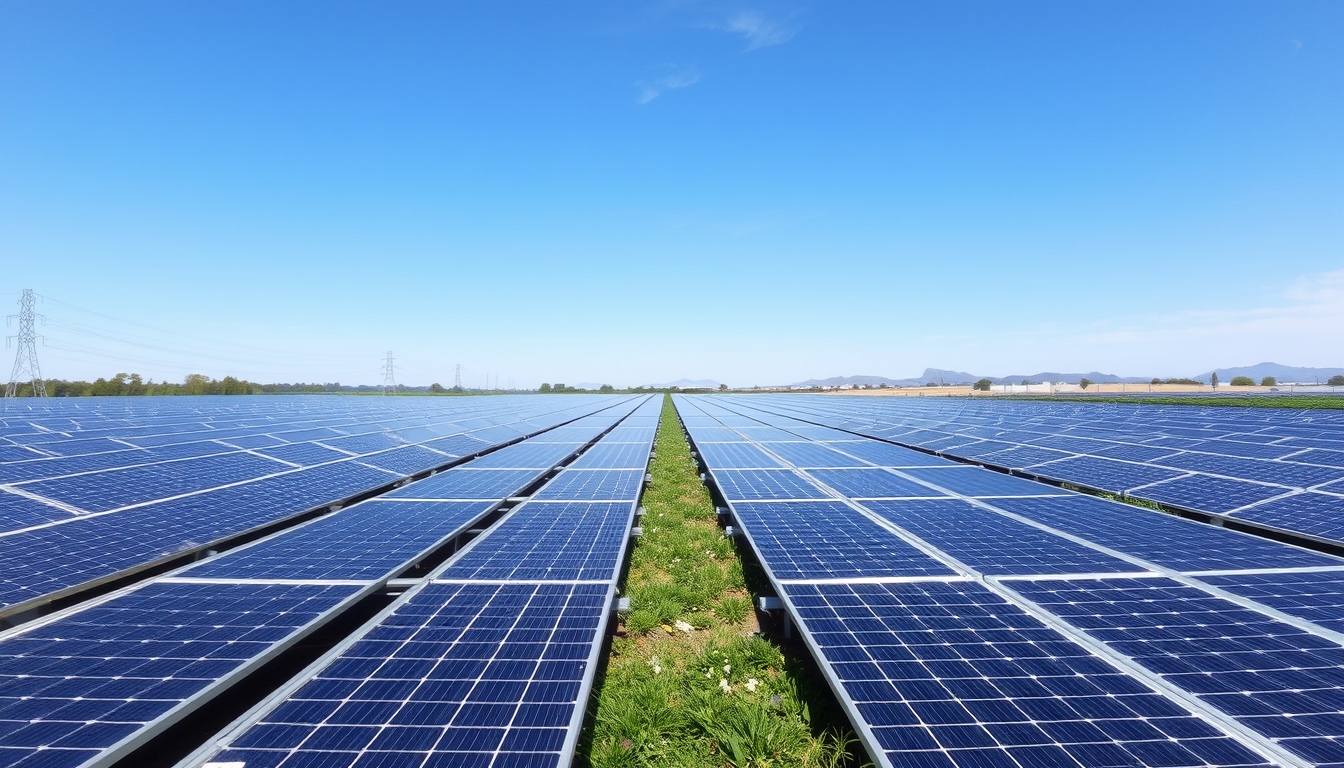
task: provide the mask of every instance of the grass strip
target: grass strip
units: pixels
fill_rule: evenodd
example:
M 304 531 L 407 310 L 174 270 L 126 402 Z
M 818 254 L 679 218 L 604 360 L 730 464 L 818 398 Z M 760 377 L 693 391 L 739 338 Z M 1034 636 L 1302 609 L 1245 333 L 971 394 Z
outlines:
M 709 492 L 703 486 L 670 397 L 665 396 L 651 470 L 652 480 L 644 494 L 643 536 L 635 542 L 625 583 L 632 610 L 622 619 L 590 705 L 575 764 L 597 768 L 651 767 L 694 768 L 789 766 L 828 768 L 853 765 L 865 758 L 847 723 L 831 721 L 830 692 L 807 661 L 786 652 L 760 634 L 748 585 L 760 579 L 745 569 L 734 542 L 722 534 Z

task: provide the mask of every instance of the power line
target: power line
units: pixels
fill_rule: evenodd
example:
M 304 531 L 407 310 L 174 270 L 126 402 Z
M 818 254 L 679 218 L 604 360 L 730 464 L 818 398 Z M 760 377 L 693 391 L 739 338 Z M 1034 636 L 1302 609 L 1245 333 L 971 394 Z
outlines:
M 34 397 L 47 397 L 45 383 L 41 375 L 35 347 L 38 336 L 35 331 L 35 320 L 40 316 L 35 313 L 35 293 L 30 289 L 24 289 L 19 300 L 20 311 L 18 315 L 7 316 L 7 323 L 15 317 L 19 318 L 19 331 L 17 336 L 6 337 L 7 345 L 10 339 L 17 338 L 17 350 L 13 369 L 5 394 L 6 398 L 16 398 L 20 377 L 31 379 Z

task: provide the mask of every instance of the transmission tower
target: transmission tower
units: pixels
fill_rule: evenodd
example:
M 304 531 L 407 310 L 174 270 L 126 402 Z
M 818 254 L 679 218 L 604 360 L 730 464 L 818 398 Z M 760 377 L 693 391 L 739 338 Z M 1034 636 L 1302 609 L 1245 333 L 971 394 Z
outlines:
M 392 351 L 386 352 L 386 360 L 382 368 L 384 374 L 383 395 L 391 395 L 396 391 L 394 356 Z
M 455 365 L 455 373 L 454 388 L 457 392 L 462 390 L 461 377 L 461 368 L 460 363 Z
M 7 324 L 16 317 L 19 319 L 19 331 L 17 336 L 6 337 L 7 347 L 11 339 L 17 339 L 17 350 L 13 369 L 5 394 L 6 399 L 16 397 L 20 380 L 31 380 L 34 397 L 47 397 L 45 385 L 41 375 L 35 347 L 38 336 L 35 331 L 36 318 L 41 317 L 45 323 L 45 318 L 35 313 L 35 295 L 32 289 L 24 289 L 18 302 L 20 307 L 20 314 L 7 316 Z

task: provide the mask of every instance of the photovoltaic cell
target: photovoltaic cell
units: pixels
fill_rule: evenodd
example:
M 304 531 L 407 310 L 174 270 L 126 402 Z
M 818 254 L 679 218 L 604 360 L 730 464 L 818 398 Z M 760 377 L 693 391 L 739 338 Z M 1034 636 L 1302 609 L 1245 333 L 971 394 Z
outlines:
M 1337 541 L 1344 541 L 1344 497 L 1321 493 L 1307 492 L 1271 500 L 1230 515 L 1233 519 L 1243 520 L 1300 532 Z
M 634 500 L 638 495 L 645 474 L 643 470 L 600 470 L 567 468 L 550 481 L 546 486 L 532 497 L 537 500 Z
M 497 500 L 505 498 L 524 488 L 544 473 L 544 470 L 531 469 L 511 470 L 476 470 L 470 465 L 455 467 L 424 479 L 410 483 L 383 495 L 383 498 L 439 499 L 470 499 Z
M 0 761 L 7 765 L 63 767 L 82 764 L 168 712 L 311 623 L 356 592 L 354 586 L 288 585 L 153 584 L 48 624 L 29 628 L 0 642 Z
M 1183 688 L 1307 760 L 1318 763 L 1344 763 L 1344 742 L 1341 738 L 1339 702 L 1344 701 L 1344 646 L 1204 592 L 1164 578 L 1063 581 L 1016 582 L 1013 589 L 1172 683 Z
M 1022 496 L 1055 494 L 1064 493 L 1058 489 L 1028 480 L 976 467 L 954 467 L 939 469 L 910 469 L 901 471 L 915 478 L 929 482 L 965 496 Z
M 589 663 L 610 603 L 611 585 L 557 584 L 431 584 L 413 596 L 254 725 L 234 737 L 226 749 L 210 759 L 216 762 L 242 762 L 249 768 L 285 766 L 422 766 L 426 768 L 477 768 L 517 766 L 559 768 L 568 736 L 579 724 L 584 703 L 578 699 L 584 680 L 594 674 Z
M 1313 622 L 1328 629 L 1344 633 L 1344 571 L 1304 572 L 1203 576 L 1200 580 L 1274 608 L 1287 614 Z
M 798 617 L 892 764 L 955 768 L 966 766 L 1217 766 L 1262 765 L 1265 761 L 1232 739 L 973 581 L 887 584 L 788 585 L 785 589 Z
M 762 561 L 777 579 L 788 580 L 851 577 L 955 575 L 954 571 L 899 538 L 856 510 L 840 502 L 746 502 L 733 505 L 734 516 L 748 533 Z
M 1018 575 L 1135 572 L 1140 567 L 960 500 L 864 501 L 864 506 L 974 569 L 989 575 Z
M 1146 487 L 1142 491 L 1141 497 L 1183 508 L 1216 513 L 1224 513 L 1240 507 L 1260 502 L 1287 493 L 1286 488 L 1239 481 L 1205 475 L 1192 475 Z
M 559 502 L 531 501 L 515 509 L 493 530 L 473 543 L 440 577 L 444 579 L 579 580 L 612 580 L 626 545 L 633 514 L 631 502 L 611 503 Z
M 807 472 L 810 476 L 850 498 L 896 498 L 946 496 L 946 494 L 883 469 L 817 469 Z
M 1164 567 L 1182 571 L 1264 568 L 1327 567 L 1340 564 L 1340 559 L 1260 538 L 1102 499 L 1074 494 L 1066 497 L 1042 499 L 995 499 L 994 506 L 1116 550 L 1139 557 Z
M 1114 492 L 1122 492 L 1132 488 L 1178 477 L 1186 473 L 1179 471 L 1115 460 L 1082 456 L 1030 467 L 1029 472 L 1040 476 Z
M 724 497 L 730 500 L 789 499 L 822 499 L 829 495 L 794 471 L 785 469 L 777 470 L 764 469 L 746 470 L 715 469 L 712 475 Z
M 703 460 L 716 469 L 741 468 L 784 468 L 781 462 L 768 454 L 757 445 L 749 443 L 702 443 L 697 440 L 696 446 Z
M 179 576 L 187 578 L 374 580 L 391 576 L 405 564 L 444 538 L 459 534 L 476 522 L 494 505 L 490 502 L 397 502 L 373 500 L 361 503 L 248 547 L 232 551 L 182 572 Z
M 807 442 L 769 442 L 761 444 L 764 448 L 776 454 L 794 466 L 802 468 L 864 467 L 869 465 L 865 460 L 854 458 L 838 452 L 819 444 Z

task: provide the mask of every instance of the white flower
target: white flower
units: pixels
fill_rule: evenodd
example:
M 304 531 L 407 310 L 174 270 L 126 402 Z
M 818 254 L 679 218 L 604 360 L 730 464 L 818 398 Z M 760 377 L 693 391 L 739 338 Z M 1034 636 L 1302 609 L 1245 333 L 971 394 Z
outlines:
M 690 624 L 681 620 L 675 622 L 675 628 L 684 632 L 689 633 L 693 631 L 694 627 Z
M 723 669 L 724 673 L 726 674 L 730 673 L 732 667 L 728 664 L 724 664 Z
M 650 660 L 650 664 L 655 674 L 655 675 L 660 674 L 662 667 L 661 669 L 660 663 L 658 657 L 654 656 Z
M 719 686 L 725 693 L 729 693 L 732 689 L 726 679 L 719 679 Z
M 754 692 L 759 684 L 758 680 L 754 678 L 749 678 L 746 684 L 747 691 Z

